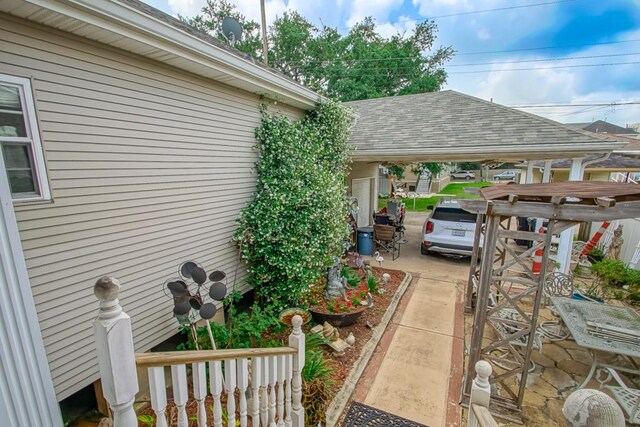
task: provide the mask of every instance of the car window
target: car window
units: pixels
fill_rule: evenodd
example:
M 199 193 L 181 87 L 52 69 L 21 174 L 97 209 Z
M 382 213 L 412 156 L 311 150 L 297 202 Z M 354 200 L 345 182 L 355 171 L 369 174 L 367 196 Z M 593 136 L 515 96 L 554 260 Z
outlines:
M 454 222 L 476 222 L 476 214 L 470 213 L 464 210 L 459 208 L 441 207 L 436 207 L 433 213 L 431 218 L 435 220 L 449 221 Z

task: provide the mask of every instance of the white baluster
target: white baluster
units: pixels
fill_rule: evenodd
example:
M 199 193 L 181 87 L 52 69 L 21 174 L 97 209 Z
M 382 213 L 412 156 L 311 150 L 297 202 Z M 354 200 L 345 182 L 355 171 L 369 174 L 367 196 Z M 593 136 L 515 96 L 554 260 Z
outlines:
M 227 395 L 227 412 L 228 420 L 227 425 L 231 427 L 235 427 L 236 408 L 235 401 L 236 375 L 236 359 L 228 359 L 224 361 L 225 367 L 225 384 Z
M 213 396 L 214 403 L 213 408 L 213 415 L 214 427 L 222 427 L 222 409 L 220 397 L 223 389 L 222 382 L 222 378 L 221 361 L 213 361 L 209 362 L 210 390 Z
M 259 399 L 260 392 L 261 380 L 262 362 L 261 358 L 257 357 L 253 357 L 251 361 L 252 363 L 251 383 L 252 391 L 252 427 L 260 427 L 260 397 Z
M 278 427 L 284 427 L 284 392 L 285 370 L 286 369 L 285 358 L 287 356 L 278 356 L 277 367 L 277 385 L 278 389 L 277 393 L 277 415 L 278 421 L 277 423 Z
M 305 427 L 305 414 L 302 405 L 302 383 L 301 372 L 305 363 L 305 336 L 302 330 L 302 317 L 296 314 L 292 319 L 293 331 L 289 336 L 289 346 L 294 348 L 298 351 L 293 357 L 292 384 L 292 423 L 293 427 Z
M 261 395 L 261 422 L 263 427 L 268 427 L 268 396 L 269 374 L 269 357 L 262 357 L 263 366 L 262 364 Z
M 183 365 L 175 365 L 171 366 L 172 380 L 174 402 L 177 408 L 178 414 L 177 427 L 188 427 L 188 420 L 186 410 L 186 405 L 188 398 L 187 380 L 186 369 L 186 365 L 182 364 Z
M 163 367 L 153 367 L 148 369 L 148 373 L 150 389 L 151 406 L 156 416 L 156 427 L 167 427 L 166 414 L 165 414 L 167 403 L 165 378 L 164 369 Z
M 204 363 L 192 363 L 193 385 L 193 389 L 194 397 L 197 403 L 197 421 L 198 427 L 207 427 L 207 416 L 205 406 L 205 400 L 207 393 L 206 364 Z
M 122 311 L 118 298 L 120 287 L 118 280 L 112 277 L 101 277 L 94 286 L 94 293 L 100 302 L 98 318 L 94 322 L 94 333 L 97 350 L 97 356 L 102 382 L 103 393 L 113 412 L 114 427 L 137 427 L 138 421 L 133 406 L 138 387 L 135 357 L 130 317 Z
M 492 372 L 492 368 L 490 364 L 483 360 L 481 360 L 475 363 L 476 378 L 472 382 L 470 394 L 469 406 L 468 427 L 478 427 L 479 425 L 472 407 L 473 405 L 477 405 L 489 408 L 491 393 L 491 387 L 489 382 L 489 378 Z
M 285 427 L 292 427 L 292 420 L 291 416 L 292 408 L 292 391 L 291 384 L 292 378 L 293 356 L 287 355 L 285 357 L 286 373 L 285 400 Z
M 275 387 L 276 389 L 277 371 L 277 356 L 269 356 L 269 365 L 270 363 L 269 378 L 270 389 L 269 398 L 269 427 L 276 427 L 275 417 L 276 415 L 276 394 Z
M 237 360 L 237 384 L 239 391 L 239 400 L 240 422 L 240 427 L 247 427 L 247 406 L 246 393 L 249 381 L 248 378 L 248 362 L 246 358 L 242 358 Z

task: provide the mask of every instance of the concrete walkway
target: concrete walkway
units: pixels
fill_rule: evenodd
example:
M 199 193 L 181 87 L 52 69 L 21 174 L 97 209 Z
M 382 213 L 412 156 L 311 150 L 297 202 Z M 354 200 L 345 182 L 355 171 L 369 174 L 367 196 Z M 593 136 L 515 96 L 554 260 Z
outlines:
M 459 424 L 458 400 L 462 375 L 463 337 L 462 295 L 457 286 L 458 281 L 467 279 L 469 259 L 454 260 L 440 256 L 426 256 L 420 254 L 421 229 L 426 214 L 409 213 L 405 221 L 407 244 L 402 245 L 400 257 L 395 261 L 385 260 L 381 266 L 411 272 L 415 277 L 356 389 L 352 399 L 396 415 L 433 427 Z

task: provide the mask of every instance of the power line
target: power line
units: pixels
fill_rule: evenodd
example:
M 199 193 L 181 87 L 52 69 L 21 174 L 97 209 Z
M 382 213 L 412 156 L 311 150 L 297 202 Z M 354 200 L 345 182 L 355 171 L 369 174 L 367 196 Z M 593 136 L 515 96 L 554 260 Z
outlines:
M 624 101 L 622 102 L 596 103 L 576 103 L 554 104 L 552 103 L 548 104 L 510 105 L 507 107 L 514 108 L 543 108 L 566 107 L 615 107 L 625 105 L 640 105 L 640 101 Z
M 446 67 L 464 67 L 468 66 L 489 65 L 514 64 L 519 63 L 529 63 L 542 62 L 557 61 L 566 60 L 589 59 L 612 57 L 631 56 L 640 55 L 640 52 L 636 53 L 631 53 L 609 54 L 601 55 L 579 56 L 561 57 L 541 59 L 519 60 L 510 61 L 490 62 L 473 63 L 461 64 L 450 64 L 444 66 Z
M 486 51 L 455 53 L 456 56 L 479 55 L 488 54 L 511 53 L 530 51 L 556 49 L 584 47 L 603 45 L 625 43 L 640 42 L 640 39 L 630 39 L 628 40 L 623 40 L 585 44 L 538 47 L 519 49 L 492 51 Z M 408 59 L 411 60 L 416 60 L 416 57 L 390 57 L 388 58 L 372 58 L 350 59 L 339 59 L 311 60 L 303 62 L 293 62 L 289 63 L 280 61 L 280 64 L 295 66 L 312 64 L 313 63 L 349 63 L 372 62 L 380 62 L 402 60 Z M 614 56 L 634 55 L 638 53 L 630 54 L 616 54 L 596 56 L 586 56 L 583 58 Z M 460 64 L 449 66 L 480 65 L 478 64 Z M 430 59 L 422 57 L 420 62 L 426 62 Z M 582 58 L 584 57 L 566 57 L 563 59 Z M 555 58 L 544 60 L 556 60 Z M 524 59 L 522 62 L 526 62 Z
M 626 40 L 622 40 L 590 43 L 586 44 L 568 45 L 537 47 L 517 49 L 504 50 L 494 51 L 488 51 L 468 52 L 456 53 L 457 56 L 480 55 L 486 54 L 507 53 L 541 50 L 572 48 L 595 46 L 604 45 L 626 43 L 636 42 L 640 42 L 640 39 L 630 39 Z
M 551 1 L 547 2 L 530 4 L 511 6 L 496 8 L 463 12 L 439 15 L 415 19 L 409 19 L 396 21 L 397 23 L 408 22 L 415 22 L 420 21 L 440 19 L 444 18 L 468 15 L 492 12 L 509 10 L 526 8 L 544 6 L 571 2 L 578 1 L 576 0 L 558 0 L 556 1 Z M 350 29 L 353 27 L 340 27 L 336 29 Z
M 393 77 L 418 77 L 425 73 L 425 70 L 406 67 L 379 67 L 367 70 L 352 70 L 358 73 L 343 72 L 340 74 L 330 74 L 323 76 L 318 76 L 323 79 L 340 78 L 371 77 L 382 77 L 392 72 Z M 610 63 L 588 64 L 564 65 L 558 66 L 540 67 L 517 68 L 497 70 L 488 69 L 484 70 L 446 72 L 447 75 L 460 74 L 480 74 L 489 73 L 495 71 L 505 71 L 509 72 L 518 71 L 530 71 L 554 69 L 577 68 L 596 67 L 628 65 L 640 64 L 640 61 L 633 61 L 631 62 L 618 62 Z
M 574 68 L 597 67 L 604 66 L 627 65 L 640 64 L 640 61 L 635 61 L 633 62 L 620 62 L 612 63 L 590 64 L 569 65 L 559 66 L 544 67 L 522 68 L 504 69 L 498 71 L 523 71 L 544 70 L 551 69 Z M 488 68 L 488 70 L 465 71 L 451 72 L 446 73 L 448 74 L 470 74 L 485 73 L 495 71 Z

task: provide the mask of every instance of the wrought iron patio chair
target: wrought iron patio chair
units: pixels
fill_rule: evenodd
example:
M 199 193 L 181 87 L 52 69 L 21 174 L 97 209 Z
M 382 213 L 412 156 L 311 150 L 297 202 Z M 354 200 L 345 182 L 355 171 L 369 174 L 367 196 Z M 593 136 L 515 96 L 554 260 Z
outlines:
M 640 424 L 640 390 L 628 386 L 623 380 L 615 369 L 608 367 L 600 369 L 596 378 L 600 385 L 600 389 L 605 389 L 609 391 L 625 413 L 627 417 L 627 421 L 631 424 Z M 600 379 L 600 375 L 603 372 L 608 375 L 602 380 Z M 604 385 L 612 380 L 615 380 L 615 385 Z
M 400 245 L 398 235 L 396 232 L 396 227 L 390 225 L 374 224 L 374 236 L 375 250 L 383 250 L 392 254 L 392 260 L 394 260 L 400 255 Z

